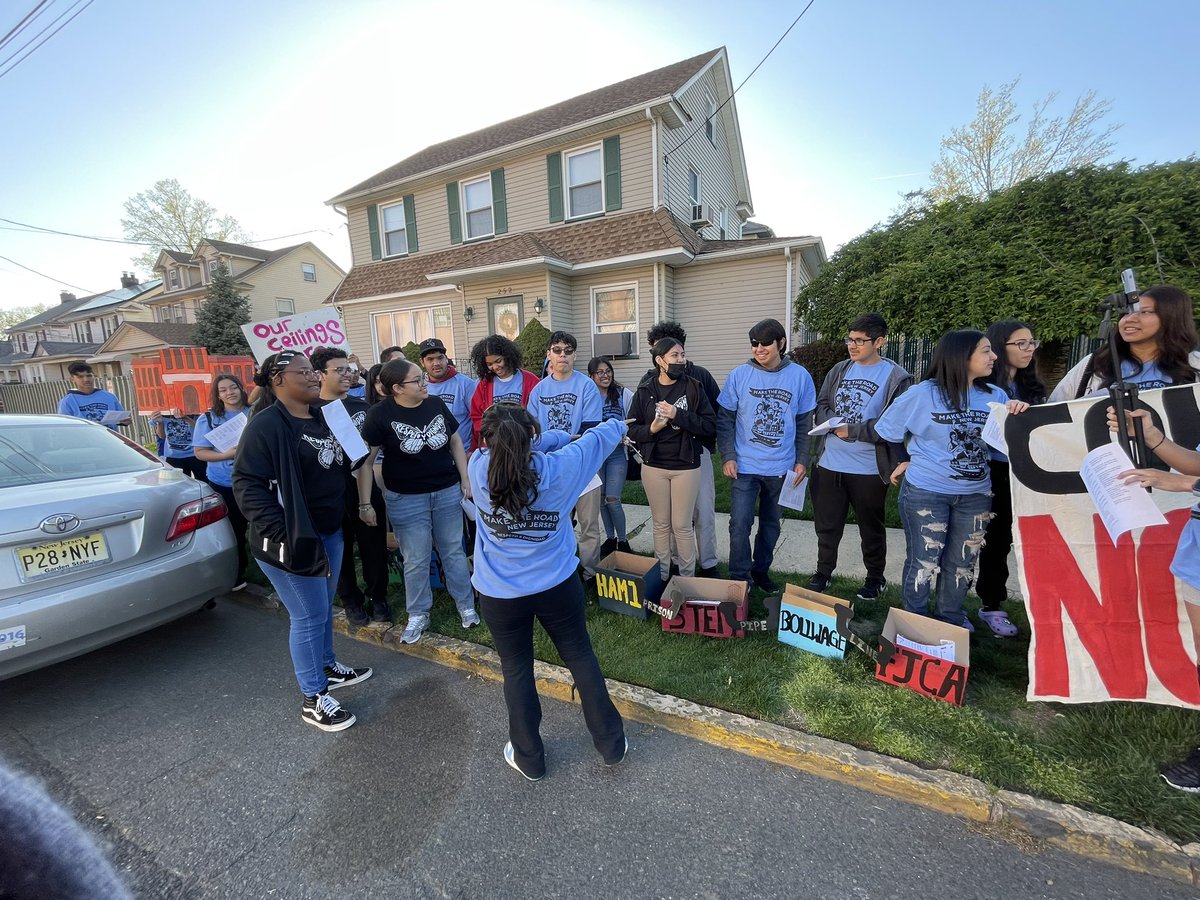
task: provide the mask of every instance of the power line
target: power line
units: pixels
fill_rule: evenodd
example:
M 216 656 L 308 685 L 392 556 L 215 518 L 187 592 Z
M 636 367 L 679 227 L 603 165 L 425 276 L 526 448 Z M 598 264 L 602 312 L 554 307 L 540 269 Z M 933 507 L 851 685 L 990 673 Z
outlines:
M 50 0 L 40 0 L 40 2 L 32 9 L 11 29 L 0 40 L 0 49 L 8 43 L 34 19 L 38 18 L 37 17 Z
M 715 117 L 733 98 L 767 60 L 814 3 L 816 0 L 810 0 L 805 7 L 779 38 L 762 59 L 730 95 L 710 116 L 705 118 L 705 123 Z M 670 155 L 680 149 L 694 137 L 704 125 L 699 123 L 680 143 L 664 154 L 664 162 L 669 159 Z
M 81 234 L 34 225 L 0 217 L 0 221 L 20 228 L 4 228 L 0 225 L 0 230 L 15 230 L 23 233 L 48 234 L 73 237 L 82 239 L 138 246 L 161 246 L 160 242 L 138 241 Z M 243 243 L 247 246 L 308 234 L 317 233 L 331 234 L 328 229 L 321 229 L 317 228 L 304 231 L 261 239 L 248 240 Z
M 48 35 L 29 49 L 6 69 L 0 70 L 0 80 L 16 68 L 39 48 L 52 38 L 92 4 L 95 0 L 87 0 L 81 7 Z M 36 36 L 31 41 L 35 40 L 68 12 L 78 6 L 81 0 L 76 0 L 76 3 L 61 14 Z M 6 65 L 13 56 L 9 56 L 0 66 Z M 30 44 L 26 43 L 17 53 L 21 53 Z
M 82 291 L 87 295 L 91 295 L 100 293 L 46 274 L 24 265 L 8 257 L 0 255 L 0 259 L 17 266 L 20 268 L 46 279 Z

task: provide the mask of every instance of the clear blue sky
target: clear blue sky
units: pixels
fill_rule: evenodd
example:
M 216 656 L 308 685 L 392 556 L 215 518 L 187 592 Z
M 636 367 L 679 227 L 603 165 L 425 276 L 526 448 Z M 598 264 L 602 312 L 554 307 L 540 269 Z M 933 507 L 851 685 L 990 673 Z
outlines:
M 346 268 L 350 257 L 341 218 L 323 205 L 328 197 L 430 144 L 722 45 L 728 47 L 736 87 L 804 6 L 804 2 L 474 2 L 211 0 L 202 4 L 96 0 L 78 18 L 0 81 L 0 217 L 90 235 L 121 237 L 122 201 L 162 178 L 175 178 L 261 239 L 314 229 L 315 233 L 268 244 L 275 247 L 309 237 Z M 1109 121 L 1121 123 L 1115 155 L 1142 164 L 1194 155 L 1199 137 L 1195 41 L 1200 32 L 1200 3 L 1189 0 L 1034 2 L 819 0 L 736 97 L 757 219 L 783 234 L 821 234 L 829 251 L 891 214 L 901 192 L 923 187 L 944 133 L 972 118 L 979 88 L 1023 76 L 1017 96 L 1023 108 L 1054 89 L 1063 108 L 1091 88 L 1114 103 Z M 103 291 L 117 286 L 134 247 L 0 230 L 0 254 L 52 277 L 42 279 L 0 259 L 0 307 L 56 301 L 59 289 Z M 0 35 L 14 25 L 37 0 L 0 0 Z M 52 0 L 50 18 L 75 0 Z

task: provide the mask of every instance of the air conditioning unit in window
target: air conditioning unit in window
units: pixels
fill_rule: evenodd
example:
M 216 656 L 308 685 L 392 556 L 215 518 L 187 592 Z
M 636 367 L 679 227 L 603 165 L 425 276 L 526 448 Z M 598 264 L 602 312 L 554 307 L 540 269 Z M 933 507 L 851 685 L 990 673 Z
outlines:
M 594 355 L 615 358 L 632 357 L 634 353 L 633 346 L 634 332 L 620 332 L 598 333 L 593 335 L 593 349 Z
M 691 227 L 700 228 L 712 224 L 713 220 L 713 213 L 711 207 L 706 204 L 697 204 L 692 207 Z

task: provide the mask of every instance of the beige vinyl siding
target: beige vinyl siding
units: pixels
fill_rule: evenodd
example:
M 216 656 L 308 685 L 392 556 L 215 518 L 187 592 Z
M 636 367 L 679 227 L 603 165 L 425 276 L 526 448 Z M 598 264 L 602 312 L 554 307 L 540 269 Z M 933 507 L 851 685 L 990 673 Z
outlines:
M 294 301 L 294 313 L 300 313 L 318 309 L 341 279 L 341 273 L 327 262 L 322 255 L 300 248 L 276 260 L 250 277 L 251 289 L 247 292 L 251 302 L 251 322 L 277 318 L 276 298 L 286 298 Z M 304 281 L 300 262 L 312 262 L 316 266 L 317 282 Z
M 110 354 L 142 352 L 159 349 L 164 346 L 162 341 L 139 330 L 128 329 L 117 341 L 108 343 L 105 352 Z
M 676 270 L 670 266 L 663 266 L 661 309 L 660 320 L 677 320 L 676 311 Z M 684 323 L 685 331 L 687 326 Z
M 662 154 L 669 155 L 663 169 L 664 204 L 686 223 L 691 221 L 691 204 L 688 183 L 689 168 L 694 168 L 701 179 L 701 202 L 712 207 L 714 223 L 699 232 L 705 239 L 719 238 L 718 216 L 721 208 L 729 209 L 730 239 L 737 237 L 736 229 L 738 200 L 727 136 L 728 106 L 714 118 L 714 144 L 707 139 L 704 124 L 707 114 L 706 91 L 719 107 L 722 99 L 714 69 L 710 70 L 679 97 L 679 101 L 692 119 L 678 128 L 662 127 Z M 700 132 L 688 139 L 696 128 Z
M 445 181 L 413 190 L 410 188 L 373 202 L 378 208 L 400 203 L 408 193 L 414 194 L 414 210 L 419 254 L 451 247 Z M 372 263 L 369 224 L 367 212 L 369 203 L 347 209 L 348 229 L 354 266 Z M 381 255 L 385 250 L 382 227 L 383 223 L 381 213 L 379 217 Z
M 577 275 L 572 280 L 572 306 L 576 310 L 577 326 L 575 332 L 579 345 L 576 368 L 585 372 L 588 360 L 595 355 L 592 334 L 594 313 L 591 306 L 591 290 L 597 288 L 636 283 L 638 290 L 638 326 L 633 335 L 633 350 L 637 357 L 613 360 L 614 372 L 618 381 L 633 388 L 647 368 L 648 355 L 645 344 L 645 334 L 654 322 L 654 264 L 622 268 L 598 273 Z
M 453 336 L 452 356 L 461 363 L 469 355 L 470 346 L 467 342 L 465 325 L 462 315 L 463 304 L 457 292 L 448 287 L 445 292 L 432 293 L 411 297 L 390 298 L 364 303 L 347 304 L 342 309 L 342 317 L 350 347 L 368 367 L 378 362 L 380 351 L 385 348 L 377 344 L 373 318 L 375 314 L 450 305 Z
M 577 323 L 582 321 L 580 313 L 572 304 L 572 281 L 570 277 L 556 272 L 549 272 L 547 276 L 549 293 L 547 297 L 548 307 L 542 318 L 544 325 L 551 330 L 565 330 L 577 335 Z
M 749 328 L 762 318 L 775 318 L 787 327 L 786 260 L 781 252 L 751 259 L 722 261 L 680 268 L 675 273 L 676 317 L 688 332 L 687 353 L 689 359 L 709 370 L 721 385 L 730 371 L 749 357 Z
M 546 277 L 545 272 L 529 272 L 507 278 L 503 277 L 474 282 L 464 285 L 464 297 L 455 308 L 456 330 L 460 322 L 466 323 L 467 351 L 479 340 L 493 333 L 489 316 L 489 299 L 504 300 L 520 296 L 522 313 L 522 328 L 535 318 L 539 318 L 549 328 L 548 316 L 544 312 L 540 318 L 534 311 L 534 304 L 539 296 L 546 298 L 548 304 Z M 462 311 L 465 305 L 473 307 L 474 313 L 472 321 L 468 324 L 463 321 Z

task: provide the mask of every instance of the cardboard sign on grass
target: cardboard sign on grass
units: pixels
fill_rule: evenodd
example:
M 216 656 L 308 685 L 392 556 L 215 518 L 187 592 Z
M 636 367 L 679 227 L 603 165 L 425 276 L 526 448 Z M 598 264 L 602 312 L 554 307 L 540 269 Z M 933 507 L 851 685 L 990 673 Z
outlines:
M 779 618 L 778 641 L 817 655 L 835 658 L 845 658 L 848 640 L 839 633 L 837 610 L 838 606 L 849 607 L 849 603 L 841 598 L 812 591 L 787 583 L 782 597 Z
M 600 607 L 614 612 L 643 619 L 647 617 L 646 601 L 657 601 L 662 595 L 663 587 L 657 559 L 620 551 L 615 551 L 602 559 L 596 569 L 595 585 Z
M 749 586 L 746 581 L 676 576 L 669 581 L 663 594 L 664 605 L 669 604 L 671 609 L 681 611 L 674 618 L 662 620 L 662 631 L 725 638 L 744 636 L 745 632 L 740 627 L 735 630 L 721 613 L 720 605 L 723 601 L 735 604 L 737 621 L 743 621 L 747 619 Z
M 962 706 L 969 672 L 969 632 L 964 628 L 892 607 L 889 611 L 881 636 L 895 646 L 890 659 L 882 656 L 877 665 L 877 680 L 904 687 L 929 697 Z

